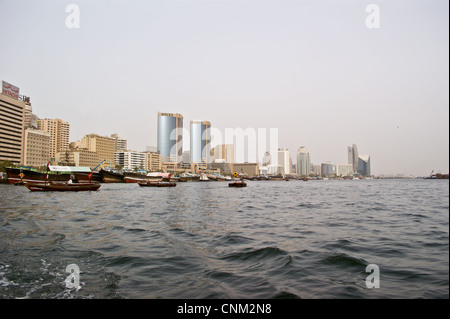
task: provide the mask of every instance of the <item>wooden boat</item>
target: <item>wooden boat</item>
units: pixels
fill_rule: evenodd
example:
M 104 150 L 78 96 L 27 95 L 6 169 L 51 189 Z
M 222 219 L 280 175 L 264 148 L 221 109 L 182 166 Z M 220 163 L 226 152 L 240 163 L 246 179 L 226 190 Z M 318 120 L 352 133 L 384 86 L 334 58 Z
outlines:
M 238 180 L 240 181 L 236 181 L 229 183 L 229 187 L 245 187 L 247 186 L 247 182 L 246 184 L 243 180 Z
M 147 178 L 146 174 L 144 174 L 136 172 L 125 172 L 123 173 L 124 181 L 127 183 L 134 183 L 143 182 L 147 180 Z
M 103 182 L 108 183 L 122 183 L 124 182 L 124 178 L 123 174 L 101 169 L 100 171 L 101 177 L 102 175 Z
M 176 183 L 175 182 L 161 181 L 148 181 L 146 182 L 138 182 L 139 186 L 146 187 L 175 187 L 176 185 Z
M 69 180 L 71 175 L 70 173 L 50 172 L 45 172 L 39 171 L 32 169 L 18 168 L 6 167 L 7 179 L 10 184 L 21 185 L 25 182 L 34 183 L 45 184 L 46 180 L 54 182 L 58 181 L 59 182 L 65 182 Z
M 102 186 L 98 183 L 74 183 L 54 182 L 50 182 L 46 184 L 28 182 L 24 182 L 24 185 L 31 191 L 96 191 Z
M 84 172 L 76 172 L 75 174 L 75 178 L 78 183 L 89 183 L 89 177 L 90 173 Z M 90 182 L 95 182 L 102 183 L 103 181 L 101 174 L 98 172 L 94 171 L 90 177 Z

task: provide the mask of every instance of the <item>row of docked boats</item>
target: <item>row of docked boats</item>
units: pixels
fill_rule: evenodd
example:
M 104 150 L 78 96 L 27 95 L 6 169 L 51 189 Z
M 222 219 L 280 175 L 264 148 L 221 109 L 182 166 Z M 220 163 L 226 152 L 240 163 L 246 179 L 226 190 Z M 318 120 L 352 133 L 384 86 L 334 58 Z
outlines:
M 170 173 L 154 172 L 145 174 L 141 172 L 121 172 L 110 170 L 102 169 L 98 172 L 86 167 L 48 166 L 45 172 L 31 168 L 23 167 L 16 168 L 10 167 L 6 169 L 8 183 L 18 185 L 24 185 L 32 191 L 81 191 L 98 190 L 100 187 L 100 183 L 137 183 L 143 187 L 175 187 L 177 182 L 202 181 L 231 181 L 230 187 L 245 187 L 246 183 L 240 180 L 236 180 L 216 174 L 209 175 L 201 174 L 200 175 L 187 173 L 173 177 Z

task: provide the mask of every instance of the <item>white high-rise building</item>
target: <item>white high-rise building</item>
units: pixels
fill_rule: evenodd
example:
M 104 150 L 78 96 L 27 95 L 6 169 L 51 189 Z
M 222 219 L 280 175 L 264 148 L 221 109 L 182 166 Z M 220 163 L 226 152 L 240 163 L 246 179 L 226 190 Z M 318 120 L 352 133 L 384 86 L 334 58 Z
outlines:
M 297 151 L 297 174 L 300 176 L 309 176 L 310 172 L 311 172 L 310 155 L 309 151 L 306 148 L 302 146 Z
M 125 169 L 131 170 L 135 168 L 138 168 L 145 169 L 146 165 L 146 154 L 142 152 L 126 151 L 120 151 L 114 153 L 114 163 L 121 166 Z
M 278 166 L 280 166 L 284 172 L 284 174 L 289 174 L 291 173 L 290 162 L 290 157 L 289 150 L 286 148 L 281 148 L 283 149 L 278 149 Z

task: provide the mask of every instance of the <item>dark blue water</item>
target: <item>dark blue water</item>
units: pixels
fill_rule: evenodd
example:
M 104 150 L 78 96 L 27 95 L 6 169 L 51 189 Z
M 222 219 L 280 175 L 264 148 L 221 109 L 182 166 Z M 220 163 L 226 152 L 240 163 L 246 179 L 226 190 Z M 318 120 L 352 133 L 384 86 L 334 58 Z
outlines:
M 63 193 L 37 193 L 20 186 L 0 185 L 0 297 L 5 298 L 449 298 L 449 184 L 448 180 L 358 180 L 354 181 L 250 181 L 247 188 L 229 188 L 226 182 L 180 183 L 174 188 L 142 188 L 135 184 L 103 184 L 98 192 Z M 65 270 L 69 264 L 76 264 L 80 270 L 80 289 L 68 288 L 64 281 L 68 275 Z M 369 289 L 366 285 L 366 267 L 376 263 L 380 272 L 380 288 Z

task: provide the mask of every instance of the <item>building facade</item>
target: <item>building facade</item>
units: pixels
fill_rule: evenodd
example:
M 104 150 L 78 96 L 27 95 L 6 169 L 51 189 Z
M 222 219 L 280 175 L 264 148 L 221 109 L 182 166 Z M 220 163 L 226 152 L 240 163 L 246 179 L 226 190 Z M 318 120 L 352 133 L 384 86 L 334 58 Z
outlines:
M 49 162 L 50 158 L 50 153 L 51 137 L 50 133 L 44 132 L 43 131 L 30 128 L 26 128 L 24 134 L 23 161 L 24 166 L 45 166 Z
M 296 165 L 297 170 L 297 174 L 300 176 L 307 176 L 311 173 L 310 154 L 308 150 L 304 147 L 302 145 L 297 151 L 297 167 Z
M 339 164 L 337 165 L 336 166 L 336 175 L 339 177 L 353 176 L 353 165 L 351 164 Z
M 69 149 L 69 141 L 70 127 L 69 123 L 64 121 L 60 119 L 38 119 L 37 122 L 39 130 L 49 133 L 51 137 L 50 152 L 50 161 L 54 161 L 56 153 Z
M 371 176 L 370 159 L 370 156 L 368 155 L 360 155 L 358 161 L 358 170 L 357 170 L 359 175 L 364 176 L 366 177 Z
M 348 153 L 348 164 L 352 164 L 353 173 L 357 173 L 359 160 L 358 151 L 356 144 L 353 144 L 350 148 L 349 146 L 347 151 Z
M 22 151 L 23 147 L 24 125 L 24 119 L 25 107 L 30 103 L 19 99 L 19 88 L 13 86 L 6 82 L 2 81 L 0 88 L 1 88 L 0 97 L 0 161 L 5 160 L 10 161 L 13 163 L 18 164 L 22 163 L 23 157 Z
M 114 164 L 122 166 L 123 169 L 132 170 L 136 168 L 145 169 L 146 163 L 146 154 L 142 152 L 126 151 L 120 151 L 114 153 Z
M 278 149 L 278 166 L 280 166 L 284 172 L 284 174 L 289 174 L 291 173 L 290 164 L 290 157 L 289 150 L 286 148 L 280 148 L 282 149 Z
M 158 112 L 157 133 L 157 146 L 158 152 L 161 156 L 163 162 L 173 162 L 178 164 L 182 161 L 183 125 L 183 118 L 181 114 L 175 113 L 164 113 Z
M 207 121 L 190 121 L 190 163 L 210 163 L 211 132 L 211 123 Z
M 59 165 L 67 166 L 71 166 L 88 167 L 92 169 L 96 168 L 101 161 L 99 155 L 95 152 L 89 150 L 85 148 L 76 148 L 56 153 L 55 160 Z
M 93 152 L 97 153 L 100 159 L 100 161 L 105 160 L 104 166 L 111 166 L 114 162 L 115 145 L 115 141 L 112 137 L 102 136 L 95 134 L 88 134 L 83 137 L 81 141 L 81 147 Z
M 112 138 L 114 139 L 115 146 L 114 148 L 115 152 L 119 151 L 123 151 L 127 150 L 127 140 L 118 136 L 118 134 L 112 134 L 111 137 Z
M 153 172 L 160 172 L 162 168 L 161 156 L 159 153 L 155 152 L 144 152 L 145 154 L 145 170 Z
M 212 148 L 210 152 L 211 156 L 211 162 L 219 161 L 220 162 L 233 163 L 234 161 L 234 145 L 232 144 L 219 144 Z

